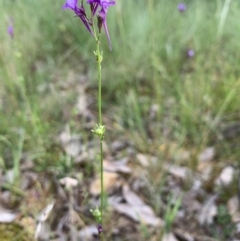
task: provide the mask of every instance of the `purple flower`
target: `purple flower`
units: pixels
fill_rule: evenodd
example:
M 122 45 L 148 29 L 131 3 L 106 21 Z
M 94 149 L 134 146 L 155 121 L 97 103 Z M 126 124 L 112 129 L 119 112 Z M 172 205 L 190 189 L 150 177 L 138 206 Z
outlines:
M 92 9 L 93 15 L 95 15 L 97 8 L 100 7 L 106 11 L 107 11 L 107 10 L 111 5 L 115 5 L 115 1 L 113 0 L 87 0 L 87 3 L 91 5 Z
M 184 12 L 186 9 L 186 5 L 183 3 L 179 3 L 178 5 L 178 9 L 180 12 Z
M 7 31 L 9 35 L 13 40 L 14 37 L 14 31 L 13 22 L 12 18 L 10 18 L 8 27 Z
M 195 55 L 195 51 L 193 49 L 189 49 L 187 52 L 188 57 L 190 57 L 190 58 L 194 56 Z
M 64 6 L 63 4 L 63 9 L 67 9 L 68 8 L 74 11 L 77 16 L 79 17 L 84 24 L 88 31 L 94 36 L 92 31 L 91 28 L 92 24 L 90 20 L 87 18 L 85 10 L 83 4 L 83 2 L 81 2 L 81 4 L 78 8 L 78 0 L 66 0 L 66 2 Z
M 107 37 L 110 49 L 111 49 L 111 43 L 109 34 L 106 21 L 107 11 L 110 6 L 115 5 L 115 1 L 111 0 L 87 0 L 87 3 L 90 4 L 93 17 L 95 15 L 98 8 L 100 8 L 99 12 L 98 13 L 98 23 L 99 33 L 101 30 L 102 26 L 103 26 Z

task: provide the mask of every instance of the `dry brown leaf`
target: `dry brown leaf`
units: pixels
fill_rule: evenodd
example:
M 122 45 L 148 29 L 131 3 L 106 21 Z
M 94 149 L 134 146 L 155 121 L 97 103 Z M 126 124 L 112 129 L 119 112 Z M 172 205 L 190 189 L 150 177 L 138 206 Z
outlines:
M 235 222 L 240 222 L 240 218 L 239 205 L 239 201 L 237 196 L 238 195 L 234 196 L 230 199 L 228 200 L 227 205 L 228 211 L 231 216 L 232 220 L 232 222 L 237 223 Z
M 178 240 L 173 233 L 167 233 L 163 235 L 162 241 L 178 241 Z
M 47 206 L 40 214 L 38 218 L 39 223 L 40 222 L 44 222 L 48 219 L 49 215 L 51 212 L 54 206 L 54 202 L 52 203 L 47 205 Z
M 200 162 L 197 167 L 197 171 L 201 174 L 201 178 L 206 181 L 210 179 L 213 168 L 213 164 L 210 162 Z
M 193 180 L 193 182 L 191 190 L 196 192 L 200 191 L 200 190 L 202 187 L 202 181 L 198 179 L 194 179 L 196 180 Z
M 208 162 L 212 160 L 215 154 L 215 149 L 212 147 L 208 147 L 202 151 L 199 155 L 198 158 L 199 162 Z
M 80 240 L 89 241 L 87 240 L 92 240 L 92 239 L 94 235 L 98 235 L 98 231 L 96 226 L 92 225 L 91 226 L 87 226 L 84 228 L 80 230 L 79 235 Z
M 111 150 L 114 152 L 120 151 L 122 150 L 128 146 L 128 142 L 124 141 L 116 140 L 117 141 L 113 141 L 111 145 Z
M 214 195 L 207 199 L 207 200 L 199 212 L 198 216 L 198 220 L 201 225 L 205 224 L 212 224 L 213 222 L 214 217 L 217 215 L 217 207 L 215 203 L 216 199 L 217 199 L 217 195 Z
M 174 232 L 176 235 L 176 236 L 180 238 L 180 240 L 189 241 L 194 241 L 195 239 L 193 235 L 189 233 L 185 230 L 179 229 L 180 228 L 176 228 L 175 227 Z
M 38 224 L 37 224 L 34 236 L 36 240 L 37 239 L 49 240 L 50 232 L 48 224 L 46 222 L 54 206 L 54 202 L 52 203 L 47 205 L 47 207 L 42 211 L 38 217 Z
M 124 185 L 123 188 L 123 196 L 128 204 L 135 206 L 145 205 L 145 203 L 143 201 L 137 194 L 130 190 L 129 186 L 128 185 Z
M 103 181 L 104 190 L 108 192 L 109 192 L 111 188 L 116 187 L 117 187 L 121 184 L 119 180 L 118 179 L 119 175 L 117 173 L 113 173 L 104 171 L 103 174 L 104 183 Z M 90 187 L 90 191 L 91 195 L 99 195 L 101 192 L 101 180 L 99 175 L 91 184 Z
M 39 222 L 37 225 L 34 236 L 35 240 L 50 240 L 50 234 L 51 232 L 48 224 L 44 222 Z
M 182 200 L 182 206 L 184 206 L 187 210 L 191 212 L 195 212 L 199 210 L 202 206 L 199 201 L 196 200 L 196 195 L 197 193 L 193 191 L 189 191 L 185 193 L 184 194 Z
M 229 185 L 232 181 L 234 176 L 235 169 L 231 166 L 228 166 L 224 168 L 217 179 L 215 180 L 215 184 L 219 186 L 223 185 L 225 186 Z
M 1 209 L 0 212 L 0 223 L 10 223 L 12 222 L 17 218 L 18 214 L 17 212 L 13 212 L 8 210 L 5 210 Z
M 126 183 L 123 187 L 123 196 L 127 203 L 119 203 L 113 204 L 113 208 L 118 212 L 127 216 L 135 221 L 145 223 L 143 224 L 154 226 L 159 226 L 163 225 L 163 221 L 155 215 L 155 214 L 152 208 L 144 203 L 144 202 L 137 194 L 133 192 L 127 184 Z
M 115 195 L 108 197 L 108 204 L 112 206 L 117 204 L 123 202 L 123 197 L 118 195 Z
M 166 165 L 165 167 L 168 172 L 172 175 L 179 178 L 184 179 L 186 179 L 189 173 L 189 169 L 188 168 L 174 165 Z
M 143 167 L 145 167 L 149 166 L 149 165 L 151 161 L 151 157 L 150 156 L 139 153 L 138 153 L 136 157 L 137 159 Z
M 155 213 L 153 211 L 149 206 L 145 205 L 138 206 L 134 206 L 127 204 L 125 204 L 121 203 L 123 204 L 118 204 L 113 206 L 114 210 L 122 214 L 123 214 L 137 222 L 139 222 L 143 223 L 147 225 L 156 226 L 163 226 L 163 222 L 160 218 L 156 217 Z
M 67 188 L 67 189 L 75 187 L 78 185 L 78 180 L 70 177 L 66 177 L 59 180 L 59 182 Z
M 16 203 L 14 203 L 14 201 L 12 199 L 12 193 L 9 191 L 8 190 L 0 192 L 0 205 L 4 207 L 6 209 L 12 210 L 12 209 L 16 208 Z
M 128 160 L 130 159 L 126 158 L 124 158 L 118 161 L 106 161 L 106 159 L 103 163 L 104 169 L 105 171 L 114 172 L 128 173 L 131 173 L 131 168 L 127 166 Z

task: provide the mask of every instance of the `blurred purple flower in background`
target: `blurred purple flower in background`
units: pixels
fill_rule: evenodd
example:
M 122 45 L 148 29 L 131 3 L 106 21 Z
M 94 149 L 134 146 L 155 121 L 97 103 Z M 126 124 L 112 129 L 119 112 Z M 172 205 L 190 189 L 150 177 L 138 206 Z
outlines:
M 82 1 L 80 7 L 78 7 L 78 0 L 66 0 L 66 2 L 64 6 L 63 4 L 63 9 L 67 9 L 68 8 L 74 11 L 75 13 L 81 20 L 84 24 L 88 31 L 94 36 L 92 31 L 91 28 L 92 24 L 88 18 L 87 18 L 85 10 Z
M 179 3 L 178 5 L 178 9 L 180 12 L 184 12 L 186 9 L 186 5 L 183 3 Z
M 14 37 L 14 32 L 13 21 L 10 17 L 10 19 L 7 31 L 9 35 L 13 40 Z
M 189 49 L 187 52 L 188 57 L 190 57 L 190 58 L 194 56 L 195 55 L 195 51 L 193 49 Z

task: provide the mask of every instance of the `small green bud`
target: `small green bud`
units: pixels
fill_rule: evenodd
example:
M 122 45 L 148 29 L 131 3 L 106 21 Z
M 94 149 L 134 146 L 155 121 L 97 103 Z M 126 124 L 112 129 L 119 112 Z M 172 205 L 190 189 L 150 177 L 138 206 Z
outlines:
M 98 223 L 101 223 L 102 217 L 102 215 L 98 207 L 97 206 L 94 210 L 90 209 L 90 211 Z
M 99 59 L 97 60 L 101 63 L 103 59 L 103 57 L 101 53 L 98 57 Z
M 104 139 L 105 127 L 104 125 L 96 124 L 96 126 L 94 130 L 91 130 L 93 133 L 101 138 L 101 140 Z

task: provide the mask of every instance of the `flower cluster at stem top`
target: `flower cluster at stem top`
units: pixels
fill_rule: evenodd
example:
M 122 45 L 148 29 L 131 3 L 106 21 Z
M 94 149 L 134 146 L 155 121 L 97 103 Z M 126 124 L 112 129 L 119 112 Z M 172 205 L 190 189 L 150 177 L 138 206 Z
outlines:
M 68 8 L 75 12 L 75 13 L 80 19 L 83 23 L 88 31 L 92 35 L 96 38 L 96 36 L 94 36 L 93 25 L 93 19 L 97 12 L 98 28 L 100 33 L 103 25 L 104 29 L 107 37 L 110 49 L 111 49 L 111 43 L 106 21 L 107 12 L 109 7 L 115 4 L 115 0 L 87 0 L 87 4 L 91 5 L 90 6 L 91 12 L 91 18 L 88 18 L 83 4 L 83 0 L 82 0 L 80 4 L 78 4 L 78 0 L 66 0 L 66 2 L 63 6 L 63 10 Z

